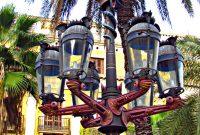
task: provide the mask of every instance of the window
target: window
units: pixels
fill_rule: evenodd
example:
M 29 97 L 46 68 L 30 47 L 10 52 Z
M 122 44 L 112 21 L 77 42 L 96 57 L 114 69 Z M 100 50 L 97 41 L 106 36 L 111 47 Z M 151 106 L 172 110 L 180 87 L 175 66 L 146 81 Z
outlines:
M 99 74 L 104 74 L 104 59 L 102 58 L 90 58 L 90 61 L 95 62 L 95 65 L 97 70 Z

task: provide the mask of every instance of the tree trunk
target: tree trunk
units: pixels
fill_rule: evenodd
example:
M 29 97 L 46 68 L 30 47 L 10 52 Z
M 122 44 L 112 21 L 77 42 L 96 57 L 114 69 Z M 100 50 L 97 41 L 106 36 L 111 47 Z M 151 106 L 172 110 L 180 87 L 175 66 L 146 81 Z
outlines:
M 134 122 L 135 124 L 136 131 L 136 135 L 153 135 L 151 124 L 150 119 L 150 117 L 146 117 L 144 118 L 139 120 L 139 122 Z
M 118 24 L 118 28 L 120 35 L 122 43 L 122 45 L 124 56 L 125 62 L 124 67 L 126 72 L 128 72 L 128 62 L 126 52 L 126 39 L 125 41 L 126 35 L 130 27 L 128 24 L 128 21 L 133 18 L 134 18 L 133 10 L 132 6 L 133 2 L 132 0 L 123 0 L 123 5 L 125 6 L 120 6 L 117 10 L 117 16 Z
M 3 84 L 4 80 L 3 82 L 4 74 L 4 66 L 2 62 L 0 62 L 0 124 L 1 122 L 0 127 L 0 134 L 3 134 L 4 122 L 4 116 L 5 114 L 3 110 L 4 108 L 3 101 L 4 91 Z
M 129 71 L 128 66 L 128 62 L 126 52 L 127 52 L 126 48 L 127 42 L 126 44 L 126 39 L 125 39 L 129 29 L 130 29 L 130 25 L 128 25 L 128 21 L 131 19 L 134 19 L 134 15 L 133 4 L 136 2 L 133 0 L 123 0 L 123 5 L 125 6 L 120 6 L 118 10 L 117 11 L 118 29 L 121 37 L 122 45 L 124 56 L 125 63 L 124 64 L 125 71 L 127 72 Z M 149 118 L 148 116 L 147 121 L 143 121 L 139 123 L 135 123 L 136 131 L 136 135 L 153 135 L 152 132 L 152 128 L 150 122 L 150 116 Z

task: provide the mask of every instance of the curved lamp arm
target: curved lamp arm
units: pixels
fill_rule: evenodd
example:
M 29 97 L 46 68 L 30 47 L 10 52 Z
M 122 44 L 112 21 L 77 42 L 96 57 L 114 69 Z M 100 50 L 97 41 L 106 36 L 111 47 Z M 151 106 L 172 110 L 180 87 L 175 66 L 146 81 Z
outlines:
M 124 105 L 132 101 L 133 100 L 134 100 L 146 93 L 149 89 L 152 84 L 152 81 L 150 80 L 141 80 L 138 85 L 137 87 L 139 87 L 139 89 L 140 90 L 136 91 L 133 90 L 126 94 L 120 96 L 116 98 L 110 99 L 108 99 L 108 103 L 109 107 L 112 111 L 114 114 L 119 115 L 121 114 L 120 108 Z
M 74 95 L 75 95 L 80 98 L 83 102 L 89 106 L 97 113 L 102 117 L 102 125 L 106 125 L 112 122 L 113 116 L 112 112 L 104 107 L 105 101 L 102 101 L 101 104 L 99 103 L 98 102 L 87 95 L 80 90 L 81 88 L 81 83 L 77 80 L 70 80 L 66 83 L 68 88 Z
M 83 118 L 81 121 L 81 125 L 85 128 L 96 127 L 101 126 L 101 118 L 100 117 L 93 119 L 95 118 L 91 118 L 87 117 L 88 118 Z
M 122 115 L 123 115 L 123 120 L 125 123 L 134 121 L 136 119 L 149 116 L 155 114 L 172 110 L 174 110 L 183 106 L 184 106 L 184 100 L 183 100 L 179 97 L 175 98 L 171 97 L 167 97 L 167 104 L 165 105 L 156 106 L 148 107 L 139 108 L 135 108 L 132 110 L 125 110 Z
M 88 114 L 95 113 L 95 111 L 89 107 L 89 106 L 85 104 L 83 105 L 79 105 L 73 106 L 62 108 L 58 108 L 58 106 L 56 102 L 53 102 L 49 104 L 45 104 L 42 106 L 38 108 L 45 114 L 48 115 L 55 115 L 53 114 L 60 115 L 79 115 Z

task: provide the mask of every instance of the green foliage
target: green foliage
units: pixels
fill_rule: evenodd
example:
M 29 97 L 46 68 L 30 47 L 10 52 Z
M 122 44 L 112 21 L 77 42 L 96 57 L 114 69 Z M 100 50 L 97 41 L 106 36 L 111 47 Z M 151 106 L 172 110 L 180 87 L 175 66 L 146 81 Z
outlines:
M 0 12 L 0 61 L 3 62 L 5 71 L 4 84 L 4 90 L 10 95 L 15 96 L 20 95 L 21 92 L 26 91 L 30 92 L 35 97 L 37 97 L 36 90 L 36 86 L 35 71 L 34 66 L 35 68 L 35 60 L 37 56 L 37 53 L 30 49 L 40 44 L 38 42 L 47 41 L 47 39 L 44 35 L 31 33 L 30 31 L 34 24 L 40 20 L 37 18 L 26 15 L 20 15 L 15 13 L 14 10 L 15 9 L 13 5 L 7 5 L 1 9 Z
M 135 133 L 135 125 L 131 123 L 128 123 L 127 128 L 127 132 L 132 133 L 132 134 Z
M 82 126 L 80 130 L 80 135 L 104 135 L 102 133 L 97 130 L 99 129 L 95 127 L 91 128 L 87 128 L 85 130 Z
M 200 100 L 200 98 L 195 95 L 188 97 L 187 100 L 186 105 L 180 109 L 173 111 L 170 112 L 169 115 L 162 120 L 158 123 L 160 131 L 161 134 L 166 135 L 170 134 L 171 135 L 190 135 L 190 134 L 194 135 L 196 134 L 196 130 L 197 126 L 194 121 L 196 121 L 196 115 L 200 115 L 196 113 L 197 108 L 196 103 L 197 103 L 197 99 Z
M 197 38 L 190 36 L 188 36 L 183 39 L 184 40 L 179 40 L 178 43 L 178 48 L 180 48 L 185 59 L 184 62 L 184 74 L 185 86 L 188 88 L 199 89 L 200 87 L 200 53 L 200 42 Z
M 3 7 L 0 12 L 0 31 L 2 31 L 4 29 L 9 29 L 11 26 L 14 20 L 15 14 L 14 13 L 14 9 L 15 9 L 13 5 L 8 5 L 4 7 Z

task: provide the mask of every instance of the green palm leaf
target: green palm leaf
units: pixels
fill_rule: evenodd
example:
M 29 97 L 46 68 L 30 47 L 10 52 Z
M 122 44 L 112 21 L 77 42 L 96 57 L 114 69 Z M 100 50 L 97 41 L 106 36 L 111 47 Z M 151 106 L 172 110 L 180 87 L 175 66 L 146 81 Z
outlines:
M 186 104 L 183 108 L 170 112 L 170 114 L 158 123 L 160 131 L 162 135 L 194 135 L 196 130 L 196 126 L 193 121 L 195 120 L 195 117 L 193 113 L 190 113 L 195 110 L 196 104 L 196 96 L 190 96 L 187 100 Z
M 39 21 L 39 19 L 35 17 L 33 17 L 26 15 L 22 15 L 18 16 L 18 17 L 14 26 L 14 27 L 16 31 L 25 32 L 27 33 L 32 27 L 35 23 Z
M 40 34 L 35 34 L 31 33 L 19 32 L 18 35 L 17 40 L 15 42 L 16 47 L 19 47 L 23 49 L 24 50 L 26 50 L 38 45 L 39 45 L 39 42 L 42 41 L 46 42 L 48 41 L 46 37 L 44 36 L 46 35 Z
M 0 12 L 0 31 L 2 31 L 4 29 L 9 29 L 11 26 L 14 20 L 15 16 L 14 9 L 15 9 L 13 5 L 8 5 L 4 7 L 3 7 Z
M 14 96 L 15 96 L 21 93 L 22 91 L 22 90 L 26 89 L 28 85 L 27 82 L 27 78 L 24 76 L 27 75 L 23 72 L 6 72 L 5 74 L 4 83 L 5 81 L 4 85 L 4 89 L 10 94 Z

